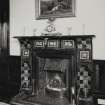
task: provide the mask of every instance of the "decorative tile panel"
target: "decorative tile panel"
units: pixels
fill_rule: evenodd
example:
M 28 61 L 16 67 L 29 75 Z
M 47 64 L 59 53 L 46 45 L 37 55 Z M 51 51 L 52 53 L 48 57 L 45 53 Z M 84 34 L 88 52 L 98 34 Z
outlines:
M 91 51 L 91 39 L 89 38 L 85 39 L 79 38 L 77 40 L 77 48 L 80 49 L 90 49 Z
M 91 87 L 91 79 L 92 75 L 91 71 L 89 67 L 90 65 L 86 63 L 87 64 L 82 64 L 81 63 L 80 68 L 77 74 L 77 80 L 78 92 L 80 93 L 78 93 L 80 97 L 86 97 L 87 96 L 88 97 L 90 93 Z
M 24 50 L 22 55 L 25 57 L 29 57 L 29 50 L 27 49 L 25 50 Z
M 61 45 L 63 49 L 64 48 L 74 48 L 74 41 L 72 40 L 63 40 Z
M 48 48 L 58 48 L 59 46 L 59 41 L 57 40 L 48 40 Z
M 90 58 L 90 52 L 88 51 L 80 51 L 80 60 L 89 60 Z
M 24 40 L 21 40 L 21 90 L 30 91 L 32 91 L 32 60 L 31 55 L 32 51 L 31 53 L 32 46 L 31 41 L 26 40 L 22 41 Z
M 36 48 L 40 47 L 38 48 L 43 47 L 44 47 L 44 40 L 35 40 L 34 43 L 34 47 L 38 47 Z

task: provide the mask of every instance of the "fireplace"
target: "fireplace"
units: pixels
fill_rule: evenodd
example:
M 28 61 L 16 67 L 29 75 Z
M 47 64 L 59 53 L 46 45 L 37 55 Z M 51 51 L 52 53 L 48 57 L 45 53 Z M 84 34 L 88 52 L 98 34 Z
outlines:
M 92 86 L 92 77 L 93 79 L 92 72 L 92 39 L 93 35 L 84 35 L 80 36 L 44 36 L 24 37 L 15 37 L 19 39 L 21 47 L 21 85 L 19 94 L 11 100 L 11 104 L 16 105 L 20 105 L 18 104 L 25 105 L 72 105 L 81 105 L 89 100 L 90 104 L 88 105 L 91 105 L 92 101 L 92 93 L 91 91 L 93 87 Z

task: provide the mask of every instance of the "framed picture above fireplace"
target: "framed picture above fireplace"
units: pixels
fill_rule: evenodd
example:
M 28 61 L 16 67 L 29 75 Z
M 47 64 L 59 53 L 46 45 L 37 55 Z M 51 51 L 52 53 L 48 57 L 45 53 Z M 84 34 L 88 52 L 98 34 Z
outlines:
M 75 15 L 75 8 L 76 0 L 35 0 L 35 10 L 36 18 L 39 19 L 44 19 L 52 17 L 56 18 L 59 17 L 63 17 L 61 18 L 66 17 L 74 17 Z

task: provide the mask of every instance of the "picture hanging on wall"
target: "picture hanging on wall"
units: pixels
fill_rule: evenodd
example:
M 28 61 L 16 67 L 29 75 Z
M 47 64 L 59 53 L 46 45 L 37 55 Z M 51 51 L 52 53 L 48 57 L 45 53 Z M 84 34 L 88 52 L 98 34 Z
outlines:
M 57 17 L 59 18 L 62 17 L 60 18 L 67 17 L 74 17 L 75 15 L 75 4 L 76 0 L 35 0 L 35 9 L 36 19 L 44 19 L 52 17 L 57 18 Z

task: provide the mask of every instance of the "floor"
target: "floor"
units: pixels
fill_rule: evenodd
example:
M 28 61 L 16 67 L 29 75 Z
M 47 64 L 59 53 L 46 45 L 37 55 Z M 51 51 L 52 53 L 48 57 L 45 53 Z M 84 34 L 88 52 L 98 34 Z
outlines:
M 10 105 L 10 104 L 2 102 L 0 102 L 0 105 Z

